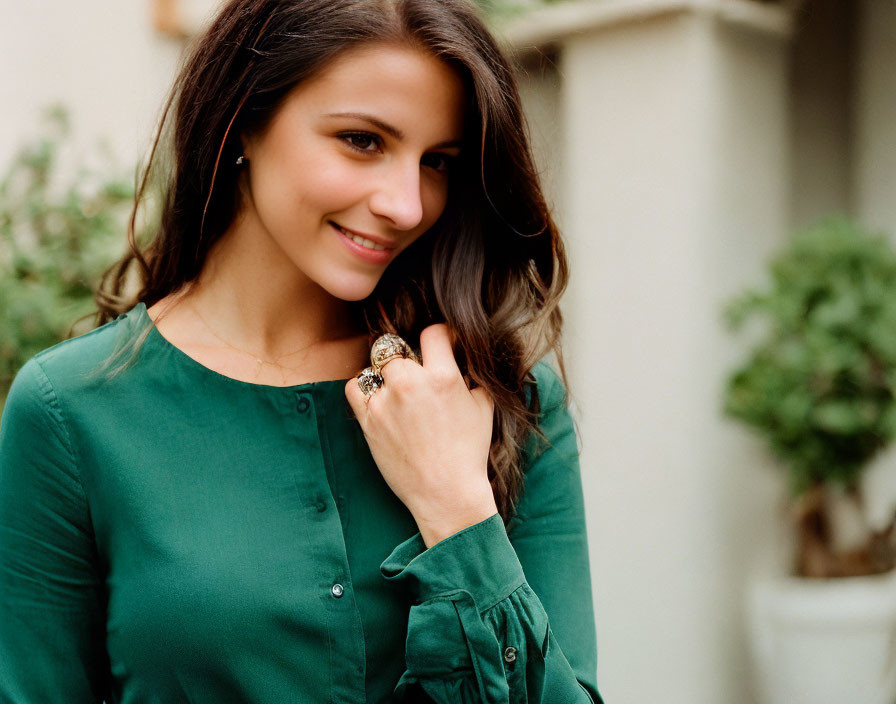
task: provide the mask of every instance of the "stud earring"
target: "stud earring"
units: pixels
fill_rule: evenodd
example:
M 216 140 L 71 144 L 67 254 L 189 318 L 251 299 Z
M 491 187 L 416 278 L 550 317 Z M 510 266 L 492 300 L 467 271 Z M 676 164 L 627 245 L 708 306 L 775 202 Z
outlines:
M 238 166 L 241 166 L 248 162 L 248 160 L 244 155 L 240 155 L 236 160 L 235 164 Z

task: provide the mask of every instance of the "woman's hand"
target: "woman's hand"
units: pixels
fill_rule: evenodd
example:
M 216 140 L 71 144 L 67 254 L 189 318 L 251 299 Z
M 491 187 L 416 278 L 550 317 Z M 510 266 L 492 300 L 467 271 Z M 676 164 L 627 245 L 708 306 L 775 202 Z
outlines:
M 350 379 L 345 388 L 347 398 L 361 426 L 376 464 L 391 489 L 407 507 L 417 523 L 425 543 L 429 547 L 460 530 L 494 515 L 497 509 L 487 474 L 487 465 L 492 433 L 494 402 L 483 388 L 468 389 L 454 358 L 447 324 L 436 324 L 423 329 L 420 338 L 422 366 L 409 359 L 394 359 L 380 370 L 385 384 L 367 400 L 355 379 Z

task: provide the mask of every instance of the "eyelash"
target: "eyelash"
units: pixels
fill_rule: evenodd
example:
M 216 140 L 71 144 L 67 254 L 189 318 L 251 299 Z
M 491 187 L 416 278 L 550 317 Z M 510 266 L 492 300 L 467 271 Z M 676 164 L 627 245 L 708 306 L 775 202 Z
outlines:
M 374 152 L 374 150 L 357 146 L 352 140 L 360 138 L 381 147 L 383 141 L 378 135 L 367 132 L 347 132 L 338 135 L 348 147 L 358 152 L 368 154 Z M 437 172 L 451 172 L 457 157 L 442 153 L 435 152 L 430 154 L 425 155 L 424 160 L 428 157 L 437 157 L 443 160 L 443 168 L 433 167 Z
M 456 157 L 447 154 L 439 153 L 433 153 L 423 157 L 436 157 L 442 159 L 443 163 L 443 168 L 435 168 L 436 171 L 443 173 L 450 173 L 454 168 L 456 161 Z
M 351 148 L 357 151 L 367 153 L 371 152 L 372 150 L 363 148 L 358 146 L 352 142 L 352 139 L 360 138 L 369 140 L 380 147 L 382 144 L 382 139 L 377 135 L 371 133 L 361 132 L 349 132 L 340 134 L 339 137 Z

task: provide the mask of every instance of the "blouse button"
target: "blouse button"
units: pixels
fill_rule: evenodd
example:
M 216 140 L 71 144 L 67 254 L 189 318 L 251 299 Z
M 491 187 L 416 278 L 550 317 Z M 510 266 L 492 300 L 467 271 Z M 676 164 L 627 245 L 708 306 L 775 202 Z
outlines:
M 332 586 L 331 591 L 332 595 L 336 598 L 340 598 L 344 593 L 344 589 L 342 585 L 337 583 Z
M 327 507 L 325 502 L 323 501 L 317 501 L 314 506 L 318 512 L 323 512 L 325 511 Z
M 516 659 L 516 655 L 517 651 L 515 647 L 509 646 L 504 650 L 503 657 L 506 663 L 513 663 Z
M 306 397 L 302 396 L 299 400 L 297 404 L 297 410 L 303 414 L 307 412 L 310 406 L 310 402 Z

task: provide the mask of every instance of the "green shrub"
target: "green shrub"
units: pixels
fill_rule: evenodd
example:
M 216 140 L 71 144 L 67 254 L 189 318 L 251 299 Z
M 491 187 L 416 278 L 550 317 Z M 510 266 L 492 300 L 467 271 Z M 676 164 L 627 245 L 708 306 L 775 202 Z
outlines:
M 727 320 L 735 330 L 751 318 L 761 322 L 758 339 L 745 362 L 730 375 L 725 390 L 725 412 L 757 431 L 782 461 L 794 499 L 794 517 L 800 526 L 800 551 L 797 572 L 813 576 L 835 576 L 883 571 L 894 566 L 891 539 L 883 533 L 870 535 L 867 547 L 851 555 L 833 555 L 829 512 L 834 488 L 861 507 L 860 476 L 870 459 L 896 435 L 896 254 L 887 236 L 869 234 L 856 223 L 841 217 L 828 219 L 796 235 L 782 253 L 770 263 L 771 286 L 744 293 L 726 307 Z
M 71 135 L 66 110 L 58 106 L 47 111 L 39 138 L 19 151 L 0 181 L 0 399 L 4 398 L 13 377 L 24 362 L 41 350 L 92 326 L 86 318 L 94 310 L 93 295 L 102 273 L 125 249 L 127 220 L 133 200 L 133 188 L 127 178 L 81 169 L 65 184 L 59 186 L 59 157 Z M 73 325 L 82 318 L 81 326 Z
M 849 219 L 829 219 L 797 235 L 771 265 L 772 286 L 764 291 L 748 291 L 727 307 L 728 322 L 736 329 L 749 317 L 758 316 L 765 324 L 765 336 L 753 349 L 748 361 L 731 375 L 726 392 L 726 412 L 758 430 L 790 469 L 790 486 L 797 494 L 820 482 L 833 481 L 846 486 L 854 486 L 866 461 L 896 435 L 896 254 L 885 236 L 872 237 Z

